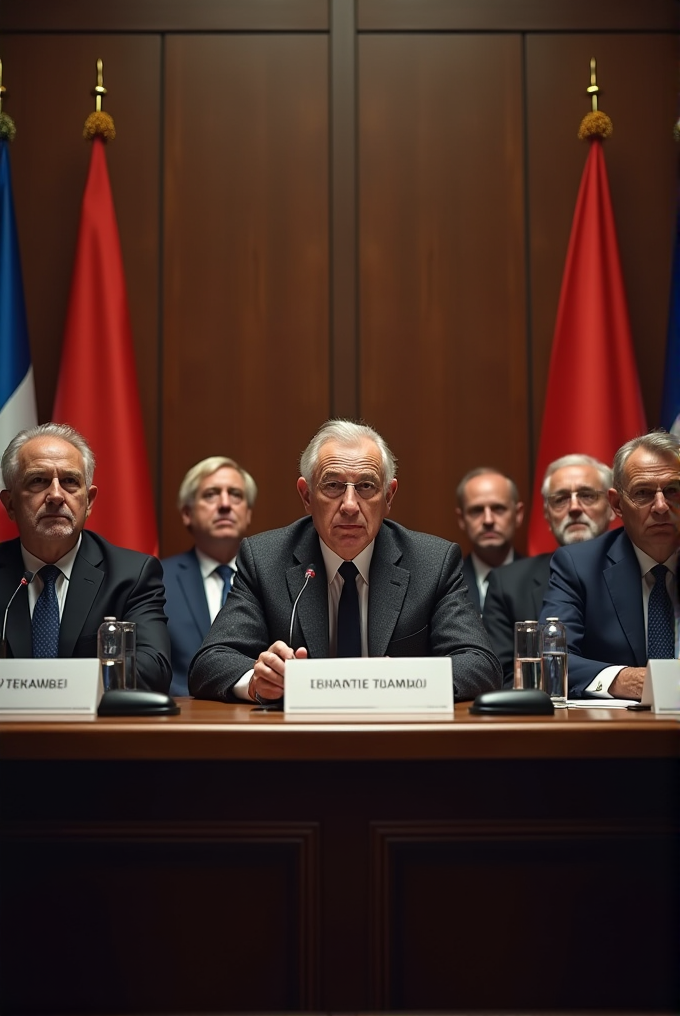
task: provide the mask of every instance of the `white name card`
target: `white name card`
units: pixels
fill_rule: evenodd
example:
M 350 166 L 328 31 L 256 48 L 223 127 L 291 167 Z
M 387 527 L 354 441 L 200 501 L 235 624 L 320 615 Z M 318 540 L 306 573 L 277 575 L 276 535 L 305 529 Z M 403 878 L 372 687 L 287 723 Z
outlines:
M 298 659 L 287 661 L 285 665 L 285 686 L 284 709 L 286 714 L 319 712 L 328 713 L 419 713 L 440 712 L 453 713 L 453 691 L 451 659 L 447 657 L 439 658 L 406 658 Z
M 103 691 L 99 659 L 65 659 L 0 659 L 0 714 L 95 714 Z
M 653 712 L 657 713 L 672 712 L 680 712 L 680 660 L 674 659 L 649 660 L 647 665 L 641 701 L 643 705 L 650 705 Z

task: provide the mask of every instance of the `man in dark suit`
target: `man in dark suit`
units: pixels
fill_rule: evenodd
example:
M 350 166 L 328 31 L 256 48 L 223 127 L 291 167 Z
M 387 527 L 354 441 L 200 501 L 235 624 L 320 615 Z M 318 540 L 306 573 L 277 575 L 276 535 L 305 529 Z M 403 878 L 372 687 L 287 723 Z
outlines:
M 467 473 L 458 484 L 457 491 L 458 507 L 456 511 L 460 528 L 464 531 L 473 549 L 463 560 L 463 572 L 470 599 L 481 615 L 483 609 L 489 576 L 493 569 L 510 564 L 521 557 L 514 549 L 514 539 L 517 528 L 523 523 L 524 505 L 520 500 L 516 485 L 510 478 L 489 467 L 479 467 Z
M 677 584 L 677 563 L 680 544 L 680 444 L 676 438 L 664 432 L 654 432 L 629 441 L 616 453 L 609 499 L 614 512 L 623 522 L 623 528 L 606 534 L 593 541 L 562 547 L 553 554 L 549 586 L 540 619 L 557 615 L 566 625 L 568 639 L 570 696 L 641 698 L 647 658 L 677 658 L 677 619 L 679 615 Z
M 333 420 L 323 426 L 302 455 L 297 486 L 308 516 L 285 528 L 244 539 L 233 589 L 189 671 L 189 689 L 196 697 L 271 702 L 283 696 L 285 662 L 293 657 L 362 656 L 451 656 L 455 697 L 467 698 L 500 685 L 500 669 L 478 615 L 465 595 L 459 546 L 433 536 L 412 532 L 386 519 L 397 489 L 396 461 L 383 439 L 369 427 L 349 421 Z
M 20 538 L 0 543 L 0 607 L 3 614 L 25 571 L 35 574 L 26 591 L 15 598 L 7 616 L 7 655 L 17 657 L 48 656 L 71 657 L 97 657 L 97 633 L 105 615 L 137 623 L 137 686 L 166 692 L 170 684 L 170 647 L 163 605 L 165 600 L 160 562 L 154 557 L 114 546 L 93 532 L 83 531 L 98 490 L 92 483 L 95 457 L 83 437 L 67 425 L 48 423 L 17 434 L 2 456 L 3 489 L 0 498 L 10 518 L 17 523 Z M 47 622 L 38 634 L 33 620 L 36 613 Z
M 547 467 L 542 486 L 545 519 L 560 546 L 592 539 L 606 531 L 613 516 L 608 497 L 613 475 L 608 466 L 587 455 L 567 455 L 553 462 Z M 490 573 L 482 620 L 489 633 L 494 650 L 501 663 L 505 685 L 512 688 L 514 663 L 514 626 L 517 621 L 538 619 L 549 582 L 551 554 L 547 553 L 517 561 L 505 568 Z
M 200 647 L 213 621 L 228 596 L 237 566 L 236 558 L 242 540 L 250 524 L 257 488 L 253 478 L 231 458 L 210 457 L 194 465 L 186 474 L 179 488 L 178 505 L 183 523 L 194 538 L 193 549 L 162 560 L 166 593 L 166 610 L 171 643 L 173 676 L 171 695 L 188 695 L 187 676 L 191 660 Z

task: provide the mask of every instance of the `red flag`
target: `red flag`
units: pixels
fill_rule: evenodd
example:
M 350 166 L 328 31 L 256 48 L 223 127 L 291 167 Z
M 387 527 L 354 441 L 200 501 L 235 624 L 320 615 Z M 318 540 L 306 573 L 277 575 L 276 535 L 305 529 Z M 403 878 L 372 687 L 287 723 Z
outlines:
M 636 366 L 613 215 L 601 139 L 592 139 L 577 200 L 560 295 L 546 392 L 544 413 L 535 474 L 528 548 L 531 555 L 554 550 L 556 543 L 544 519 L 541 487 L 545 471 L 550 462 L 567 454 L 588 454 L 611 466 L 615 452 L 624 442 L 647 431 Z
M 69 423 L 84 435 L 96 455 L 95 482 L 100 490 L 87 525 L 115 544 L 153 554 L 157 553 L 158 538 L 146 450 L 120 242 L 102 138 L 93 138 L 91 160 L 84 193 L 53 418 L 57 422 Z

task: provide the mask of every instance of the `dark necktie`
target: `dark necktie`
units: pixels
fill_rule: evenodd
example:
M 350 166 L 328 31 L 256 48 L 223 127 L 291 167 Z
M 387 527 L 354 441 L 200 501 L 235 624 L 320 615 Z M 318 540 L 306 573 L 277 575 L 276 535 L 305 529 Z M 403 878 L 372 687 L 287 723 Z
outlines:
M 667 567 L 663 564 L 658 564 L 650 570 L 656 580 L 650 592 L 648 607 L 648 631 L 647 635 L 648 653 L 648 659 L 669 659 L 675 657 L 675 637 L 674 610 L 672 602 L 667 590 L 666 581 Z
M 221 604 L 223 607 L 231 589 L 231 580 L 234 570 L 230 565 L 225 564 L 221 564 L 214 569 L 214 572 L 218 574 L 223 580 L 223 584 Z
M 43 581 L 44 587 L 35 604 L 32 620 L 32 645 L 34 658 L 56 658 L 58 654 L 59 632 L 60 625 L 59 606 L 55 587 L 56 580 L 61 573 L 60 569 L 53 565 L 47 565 L 40 569 L 38 573 Z
M 338 570 L 344 581 L 338 607 L 337 626 L 337 657 L 361 657 L 361 636 L 359 600 L 356 582 L 358 571 L 353 562 L 344 562 Z

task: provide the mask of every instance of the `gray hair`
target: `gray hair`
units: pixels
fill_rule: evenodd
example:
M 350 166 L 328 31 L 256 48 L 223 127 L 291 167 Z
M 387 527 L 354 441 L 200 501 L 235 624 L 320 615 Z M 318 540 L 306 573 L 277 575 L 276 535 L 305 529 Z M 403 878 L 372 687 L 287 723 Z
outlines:
M 456 489 L 456 495 L 459 507 L 464 509 L 465 493 L 465 487 L 469 481 L 479 476 L 486 475 L 499 475 L 508 482 L 512 501 L 516 504 L 520 501 L 518 489 L 514 481 L 497 468 L 493 467 L 481 466 L 473 469 L 466 473 L 459 483 Z
M 92 484 L 95 466 L 95 456 L 85 438 L 73 428 L 67 424 L 48 422 L 19 432 L 12 440 L 4 451 L 0 465 L 0 471 L 6 488 L 11 489 L 15 484 L 19 470 L 19 454 L 22 448 L 27 442 L 36 438 L 49 437 L 59 438 L 69 443 L 79 451 L 83 459 L 85 484 L 89 488 Z
M 673 455 L 677 459 L 680 453 L 680 441 L 672 434 L 660 429 L 634 438 L 619 448 L 614 457 L 613 468 L 613 486 L 618 490 L 623 489 L 623 477 L 625 465 L 631 454 L 639 448 L 643 448 L 648 451 L 659 456 Z
M 382 462 L 384 494 L 386 494 L 390 483 L 397 475 L 397 460 L 382 437 L 371 427 L 363 423 L 345 419 L 332 419 L 322 425 L 301 455 L 299 465 L 300 473 L 310 487 L 319 456 L 322 445 L 332 439 L 345 446 L 354 446 L 364 439 L 368 439 L 376 443 L 380 453 Z
M 191 507 L 195 500 L 200 485 L 203 479 L 220 469 L 226 467 L 233 469 L 239 473 L 243 479 L 246 501 L 249 508 L 253 508 L 257 495 L 257 486 L 252 476 L 232 459 L 227 457 L 213 456 L 200 461 L 189 469 L 181 482 L 178 494 L 177 505 L 179 510 Z
M 612 469 L 594 457 L 584 454 L 571 454 L 560 457 L 549 464 L 545 473 L 541 489 L 542 496 L 545 501 L 549 495 L 550 479 L 557 470 L 568 467 L 578 466 L 594 468 L 598 471 L 603 488 L 606 492 L 612 485 Z

